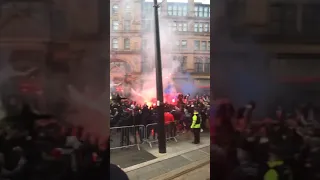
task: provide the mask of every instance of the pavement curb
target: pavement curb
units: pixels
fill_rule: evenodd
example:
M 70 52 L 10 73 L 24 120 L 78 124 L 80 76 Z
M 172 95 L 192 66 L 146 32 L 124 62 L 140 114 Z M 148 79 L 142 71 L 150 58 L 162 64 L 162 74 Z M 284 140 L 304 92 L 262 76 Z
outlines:
M 142 163 L 128 167 L 123 169 L 123 171 L 127 173 L 134 170 L 139 169 L 144 167 L 161 161 L 175 157 L 189 152 L 198 150 L 202 148 L 204 148 L 210 146 L 210 144 L 201 144 L 203 145 L 196 146 L 192 148 L 186 150 L 180 151 L 176 153 L 169 155 L 164 156 Z
M 187 173 L 189 173 L 208 164 L 210 163 L 210 159 L 205 159 L 201 160 L 194 162 L 182 167 L 175 170 L 171 171 L 167 173 L 151 179 L 152 180 L 172 180 L 183 175 Z

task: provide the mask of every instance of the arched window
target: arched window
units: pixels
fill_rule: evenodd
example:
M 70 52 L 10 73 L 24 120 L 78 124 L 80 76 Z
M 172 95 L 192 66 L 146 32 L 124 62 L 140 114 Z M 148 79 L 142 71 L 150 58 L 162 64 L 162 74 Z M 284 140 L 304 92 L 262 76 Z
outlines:
M 118 13 L 119 6 L 117 5 L 119 4 L 114 4 L 112 7 L 112 11 L 113 15 L 114 13 Z
M 130 66 L 127 62 L 121 61 L 114 61 L 110 63 L 110 71 L 114 73 L 122 72 L 127 73 L 131 73 L 132 71 L 131 67 Z
M 199 57 L 197 57 L 195 58 L 194 67 L 194 71 L 198 73 L 203 73 L 204 71 L 204 66 L 203 59 Z
M 124 41 L 124 48 L 125 50 L 129 50 L 130 48 L 130 39 L 129 38 L 125 38 Z
M 112 49 L 118 49 L 119 48 L 118 39 L 114 38 L 112 41 Z

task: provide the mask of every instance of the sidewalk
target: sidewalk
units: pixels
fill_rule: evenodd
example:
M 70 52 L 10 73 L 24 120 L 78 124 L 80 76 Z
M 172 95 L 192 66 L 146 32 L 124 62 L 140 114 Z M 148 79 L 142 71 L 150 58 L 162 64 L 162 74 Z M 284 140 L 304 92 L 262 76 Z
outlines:
M 148 146 L 143 145 L 141 151 L 135 150 L 123 150 L 126 152 L 131 152 L 129 153 L 122 153 L 120 154 L 125 157 L 120 161 L 120 157 L 116 157 L 114 153 L 117 152 L 111 152 L 111 162 L 121 166 L 120 167 L 128 174 L 130 180 L 142 180 L 151 179 L 160 176 L 160 177 L 170 172 L 176 171 L 192 163 L 197 162 L 209 162 L 210 158 L 210 138 L 209 133 L 201 133 L 201 144 L 197 145 L 191 143 L 191 140 L 186 140 L 184 136 L 179 137 L 178 143 L 174 142 L 167 142 L 167 154 L 162 154 L 158 153 L 158 148 L 156 144 L 152 149 Z M 121 162 L 125 167 L 120 164 L 117 164 L 116 161 Z M 144 157 L 137 157 L 141 155 Z M 134 165 L 133 160 L 136 164 Z M 137 162 L 140 160 L 140 163 Z M 131 166 L 128 165 L 131 164 Z
M 139 151 L 136 147 L 132 147 L 125 149 L 115 150 L 111 150 L 110 155 L 110 159 L 111 163 L 118 165 L 122 168 L 126 168 L 129 167 L 149 161 L 165 156 L 171 155 L 175 153 L 190 149 L 203 145 L 209 145 L 210 141 L 210 138 L 209 133 L 201 133 L 201 144 L 197 145 L 191 143 L 192 139 L 187 139 L 185 135 L 182 135 L 177 138 L 179 142 L 172 141 L 168 141 L 166 145 L 167 145 L 167 152 L 166 154 L 162 154 L 158 153 L 158 145 L 154 143 L 152 148 L 151 149 L 147 143 L 143 144 L 140 146 L 141 150 Z

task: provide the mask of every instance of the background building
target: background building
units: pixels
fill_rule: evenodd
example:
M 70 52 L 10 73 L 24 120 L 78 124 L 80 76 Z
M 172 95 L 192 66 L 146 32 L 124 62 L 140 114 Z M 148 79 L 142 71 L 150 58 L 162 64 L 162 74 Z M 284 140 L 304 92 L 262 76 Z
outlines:
M 238 104 L 243 104 L 250 99 L 254 99 L 259 101 L 258 105 L 263 106 L 278 103 L 289 108 L 296 104 L 310 102 L 319 103 L 320 86 L 319 81 L 320 36 L 318 24 L 320 21 L 320 4 L 315 1 L 306 1 L 302 0 L 298 1 L 262 0 L 258 1 L 252 0 L 242 0 L 224 1 L 215 1 L 214 7 L 218 7 L 213 11 L 214 33 L 215 37 L 221 37 L 212 43 L 215 50 L 215 55 L 212 60 L 214 69 L 212 75 L 214 87 L 214 94 L 217 96 L 230 96 L 236 100 Z
M 143 0 L 136 1 L 111 1 L 111 72 L 116 84 L 122 81 L 124 77 L 129 77 L 135 81 L 142 73 L 151 71 L 154 65 L 145 63 L 151 61 L 147 59 L 147 51 L 154 48 L 153 40 L 150 39 L 154 33 L 153 28 L 154 24 L 153 7 L 153 2 L 147 2 Z M 169 21 L 167 27 L 171 29 L 179 38 L 172 49 L 172 53 L 173 61 L 178 61 L 181 65 L 180 72 L 189 74 L 188 76 L 184 75 L 181 77 L 174 77 L 177 79 L 181 78 L 192 77 L 198 86 L 209 87 L 210 69 L 210 5 L 206 5 L 189 0 L 187 3 L 171 3 L 164 1 L 159 9 L 159 17 Z
M 141 65 L 140 67 L 141 59 L 141 1 L 132 1 L 112 0 L 110 8 L 110 43 L 111 51 L 110 72 L 113 83 L 117 84 L 122 83 L 125 85 L 129 85 L 123 81 L 129 80 L 126 82 L 131 82 L 136 80 L 141 72 Z M 123 88 L 129 88 L 131 87 L 124 86 Z

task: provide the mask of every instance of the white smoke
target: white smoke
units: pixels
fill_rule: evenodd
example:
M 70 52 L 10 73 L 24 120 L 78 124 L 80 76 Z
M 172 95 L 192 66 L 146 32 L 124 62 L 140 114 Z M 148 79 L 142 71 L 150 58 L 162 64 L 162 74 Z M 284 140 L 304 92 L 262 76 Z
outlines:
M 141 80 L 143 84 L 141 85 L 137 85 L 131 93 L 131 99 L 141 104 L 149 102 L 156 97 L 157 90 L 156 87 L 156 82 L 155 63 L 156 59 L 155 46 L 155 38 L 154 21 L 152 17 L 154 17 L 154 10 L 146 14 L 145 13 L 145 17 L 150 17 L 151 27 L 151 31 L 144 34 L 142 39 L 147 39 L 147 49 L 144 49 L 146 58 L 144 63 L 149 67 L 154 67 L 152 71 L 147 72 L 143 72 L 139 80 Z M 165 19 L 161 17 L 161 9 L 158 9 L 159 13 L 159 28 L 160 36 L 161 56 L 162 66 L 163 88 L 165 89 L 169 84 L 173 84 L 172 75 L 176 72 L 178 67 L 180 66 L 180 62 L 176 61 L 173 61 L 172 51 L 177 41 L 182 41 L 178 37 L 172 30 L 172 28 L 168 25 L 171 23 L 170 20 Z M 147 3 L 143 6 L 150 6 L 149 8 L 153 9 L 153 3 Z M 175 93 L 174 87 L 170 93 Z M 128 3 L 132 1 L 128 1 Z

